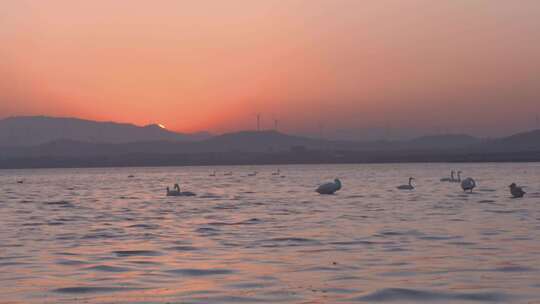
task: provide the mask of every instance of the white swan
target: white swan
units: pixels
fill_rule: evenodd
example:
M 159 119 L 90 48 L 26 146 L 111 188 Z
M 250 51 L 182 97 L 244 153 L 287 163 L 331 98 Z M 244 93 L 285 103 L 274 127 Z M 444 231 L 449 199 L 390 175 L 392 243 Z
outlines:
M 526 193 L 527 192 L 523 191 L 522 187 L 517 186 L 515 183 L 511 183 L 513 184 L 509 185 L 511 195 L 515 198 L 519 198 L 523 197 Z
M 182 192 L 180 190 L 179 184 L 176 183 L 171 191 L 169 187 L 166 188 L 166 194 L 168 196 L 195 196 L 196 194 L 188 191 Z
M 441 178 L 440 181 L 443 182 L 450 182 L 454 181 L 455 178 L 454 177 L 455 172 L 453 169 L 451 172 L 451 176 L 450 178 L 446 177 L 447 178 Z
M 178 184 L 174 184 L 173 189 L 175 190 L 169 190 L 171 189 L 167 186 L 166 190 L 167 196 L 179 196 L 181 192 Z
M 332 182 L 326 183 L 319 186 L 316 190 L 319 194 L 333 194 L 337 191 L 341 189 L 342 185 L 340 180 L 337 178 Z
M 457 171 L 457 179 L 454 179 L 450 182 L 459 183 L 463 180 L 461 180 L 461 175 L 462 171 Z
M 475 180 L 469 177 L 467 178 L 466 178 L 461 182 L 461 186 L 464 192 L 465 191 L 470 191 L 472 194 L 473 189 L 476 187 L 476 183 Z
M 280 175 L 280 170 L 278 167 L 277 171 L 272 173 L 272 175 L 276 176 L 279 175 Z
M 397 187 L 397 189 L 402 190 L 413 190 L 415 188 L 412 184 L 412 180 L 415 180 L 413 179 L 415 178 L 411 177 L 410 176 L 408 184 L 404 185 L 401 185 Z

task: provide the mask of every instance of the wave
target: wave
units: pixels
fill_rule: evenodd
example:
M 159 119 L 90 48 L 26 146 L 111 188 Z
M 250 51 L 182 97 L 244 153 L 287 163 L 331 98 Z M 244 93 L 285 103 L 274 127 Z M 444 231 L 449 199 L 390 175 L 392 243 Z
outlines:
M 225 275 L 234 273 L 234 271 L 229 269 L 199 269 L 187 268 L 185 269 L 176 269 L 167 271 L 168 273 L 181 275 L 190 276 L 201 276 L 220 275 Z
M 500 302 L 507 301 L 512 298 L 512 297 L 507 294 L 496 292 L 466 293 L 418 290 L 414 289 L 396 288 L 386 288 L 361 297 L 354 298 L 355 301 L 372 302 L 379 302 L 404 301 L 404 300 L 420 302 L 433 301 L 465 301 L 488 302 Z

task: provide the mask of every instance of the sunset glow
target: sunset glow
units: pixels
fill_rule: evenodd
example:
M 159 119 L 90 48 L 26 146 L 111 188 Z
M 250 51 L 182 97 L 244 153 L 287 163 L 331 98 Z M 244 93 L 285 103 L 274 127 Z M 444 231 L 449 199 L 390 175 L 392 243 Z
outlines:
M 0 118 L 15 115 L 72 116 L 95 120 L 129 122 L 144 126 L 158 120 L 172 130 L 188 132 L 205 130 L 216 132 L 255 128 L 254 113 L 262 113 L 263 128 L 272 128 L 274 119 L 280 119 L 280 130 L 297 133 L 317 133 L 322 122 L 329 133 L 340 129 L 349 132 L 372 128 L 408 128 L 430 133 L 439 131 L 462 132 L 484 135 L 505 134 L 534 127 L 540 104 L 540 34 L 540 2 L 535 0 L 513 1 L 500 0 L 456 1 L 413 0 L 409 1 L 304 0 L 160 1 L 8 1 L 0 3 Z M 507 115 L 519 108 L 520 115 Z

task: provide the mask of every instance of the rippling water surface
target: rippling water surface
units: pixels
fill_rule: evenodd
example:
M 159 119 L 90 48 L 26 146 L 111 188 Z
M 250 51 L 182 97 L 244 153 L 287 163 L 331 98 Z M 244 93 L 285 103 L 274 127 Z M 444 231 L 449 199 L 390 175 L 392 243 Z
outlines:
M 437 164 L 203 167 L 39 170 L 0 170 L 0 303 L 283 303 L 371 303 L 468 302 L 539 303 L 540 299 L 540 163 L 528 164 Z M 472 194 L 463 194 L 458 184 L 439 182 L 452 169 L 459 169 L 476 179 L 479 186 Z M 321 196 L 314 192 L 316 184 L 339 176 L 345 186 L 336 196 Z M 198 193 L 197 197 L 165 197 L 164 187 L 179 181 L 183 189 Z M 514 181 L 527 186 L 525 199 L 511 199 L 507 185 Z M 416 176 L 417 188 L 413 191 L 399 191 L 395 187 L 406 182 L 409 176 Z M 282 177 L 271 174 L 277 168 L 281 169 Z M 217 177 L 208 176 L 213 169 L 217 170 Z M 260 172 L 256 177 L 246 176 L 253 171 Z M 233 171 L 233 176 L 223 176 L 225 171 Z

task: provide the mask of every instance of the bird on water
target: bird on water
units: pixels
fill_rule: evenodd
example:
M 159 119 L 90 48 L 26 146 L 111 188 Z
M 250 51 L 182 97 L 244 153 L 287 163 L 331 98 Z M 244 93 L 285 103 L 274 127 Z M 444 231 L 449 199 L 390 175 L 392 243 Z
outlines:
M 476 187 L 476 183 L 474 179 L 469 177 L 467 178 L 466 178 L 461 182 L 461 186 L 463 190 L 464 191 L 468 191 L 472 193 L 473 189 Z
M 515 198 L 519 198 L 523 197 L 526 193 L 522 188 L 523 187 L 518 186 L 514 183 L 510 184 L 512 185 L 509 185 L 511 195 Z
M 453 170 L 452 169 L 450 177 L 441 178 L 440 181 L 443 182 L 450 182 L 454 181 L 455 177 L 454 178 L 455 171 Z
M 337 191 L 341 189 L 342 185 L 341 181 L 337 178 L 333 181 L 335 182 L 330 182 L 320 185 L 316 190 L 319 194 L 323 194 L 328 195 L 333 194 Z
M 412 184 L 412 181 L 415 180 L 413 177 L 410 177 L 408 183 L 408 184 L 398 186 L 397 189 L 402 190 L 412 190 L 415 188 Z
M 168 186 L 166 189 L 166 195 L 169 196 L 195 196 L 196 194 L 192 192 L 186 191 L 183 192 L 181 191 L 178 183 L 175 183 L 172 191 Z

